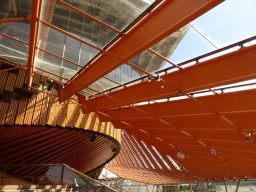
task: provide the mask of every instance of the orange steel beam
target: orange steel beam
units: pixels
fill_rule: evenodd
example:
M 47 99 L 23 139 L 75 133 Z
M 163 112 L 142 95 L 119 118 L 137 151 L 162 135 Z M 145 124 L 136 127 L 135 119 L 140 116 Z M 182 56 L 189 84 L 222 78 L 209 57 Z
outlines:
M 146 112 L 147 113 L 140 113 L 132 108 L 121 108 L 109 110 L 100 111 L 115 118 L 121 120 L 125 120 L 134 119 L 134 120 L 143 118 L 147 119 L 151 117 L 157 117 L 161 118 L 174 116 L 179 117 L 183 117 L 187 115 L 192 115 L 197 116 L 195 115 L 209 114 L 209 110 L 207 109 L 199 103 L 195 102 L 190 99 L 182 99 L 184 100 L 173 101 L 161 103 L 146 105 L 135 106 L 137 108 Z M 254 107 L 256 103 L 256 99 L 255 88 L 250 90 L 240 91 L 208 96 L 201 97 L 197 97 L 196 99 L 211 108 L 219 114 L 232 114 L 233 112 L 250 111 L 255 111 Z M 167 110 L 171 108 L 173 110 Z
M 55 0 L 58 2 L 75 11 L 95 21 L 108 28 L 116 32 L 117 33 L 121 34 L 123 33 L 118 30 L 105 23 L 90 15 L 84 12 L 79 9 L 78 9 L 75 7 L 61 0 Z
M 17 22 L 27 20 L 27 18 L 12 18 L 10 19 L 4 19 L 0 20 L 0 23 L 4 23 L 13 22 Z
M 107 50 L 109 52 L 114 55 L 107 54 L 102 55 L 98 58 L 88 67 L 79 75 L 75 78 L 73 83 L 68 84 L 63 90 L 61 94 L 62 100 L 63 101 L 67 99 L 84 88 L 88 86 L 111 71 L 124 63 L 169 35 L 219 4 L 225 0 L 188 0 L 175 0 L 171 1 L 165 1 L 156 8 L 139 23 L 134 27 L 119 41 Z M 83 86 L 78 85 L 83 83 Z M 115 55 L 118 57 L 113 57 Z
M 32 0 L 31 9 L 31 15 L 28 19 L 30 20 L 30 31 L 29 50 L 29 54 L 27 66 L 28 70 L 27 79 L 27 88 L 29 91 L 32 84 L 33 76 L 33 70 L 34 62 L 36 55 L 36 49 L 37 39 L 39 31 L 39 17 L 40 17 L 39 13 L 41 13 L 41 7 L 42 7 L 40 3 L 41 0 Z
M 109 94 L 108 95 L 123 102 L 119 103 L 106 97 L 101 97 L 89 100 L 87 105 L 92 105 L 95 110 L 120 106 L 124 103 L 130 104 L 159 99 L 180 95 L 180 92 L 173 87 L 179 87 L 183 94 L 204 89 L 208 89 L 215 87 L 252 79 L 256 77 L 256 69 L 254 66 L 254 56 L 256 53 L 256 45 L 253 45 L 219 57 L 185 68 L 183 70 L 174 72 L 161 76 L 162 82 L 158 83 L 154 81 L 150 82 L 144 82 L 131 86 L 126 89 L 116 91 Z M 164 85 L 164 88 L 160 87 Z
M 6 69 L 4 70 L 0 70 L 0 73 L 9 71 L 17 69 L 20 69 L 22 67 L 15 67 L 13 68 Z

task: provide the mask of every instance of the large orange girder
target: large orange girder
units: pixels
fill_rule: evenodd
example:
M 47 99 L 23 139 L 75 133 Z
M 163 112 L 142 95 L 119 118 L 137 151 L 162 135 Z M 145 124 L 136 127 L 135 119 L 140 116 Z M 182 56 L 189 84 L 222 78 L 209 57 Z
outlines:
M 89 108 L 92 109 L 97 110 L 119 106 L 164 98 L 178 95 L 182 93 L 186 93 L 206 89 L 252 79 L 256 77 L 255 61 L 254 57 L 256 53 L 256 45 L 253 45 L 222 56 L 217 57 L 213 59 L 196 64 L 190 67 L 161 76 L 163 80 L 162 82 L 158 82 L 154 81 L 150 82 L 146 81 L 108 94 L 108 96 L 102 96 L 86 101 L 84 98 L 83 104 L 89 107 L 88 109 L 84 109 L 84 112 L 89 112 Z
M 94 60 L 90 66 L 86 68 L 71 82 L 60 92 L 62 102 L 77 93 L 116 68 L 129 60 L 148 48 L 187 24 L 225 0 L 173 0 L 171 1 L 165 1 L 149 14 L 139 23 L 135 26 L 117 42 L 100 56 Z

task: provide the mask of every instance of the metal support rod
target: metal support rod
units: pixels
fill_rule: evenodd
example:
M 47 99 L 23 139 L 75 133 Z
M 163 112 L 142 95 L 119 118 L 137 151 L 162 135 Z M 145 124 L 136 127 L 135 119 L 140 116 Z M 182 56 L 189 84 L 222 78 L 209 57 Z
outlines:
M 61 178 L 61 183 L 59 184 L 63 185 L 64 171 L 64 165 L 62 165 Z
M 129 62 L 126 63 L 131 66 L 144 73 L 154 78 L 155 76 L 150 73 L 148 73 L 148 72 L 144 70 Z
M 219 94 L 210 88 L 209 90 L 212 92 L 216 95 L 217 95 Z
M 228 192 L 226 182 L 226 180 L 224 180 L 226 192 Z
M 239 179 L 236 190 L 235 192 L 238 192 L 239 184 L 240 186 L 241 179 Z
M 0 186 L 4 185 L 3 184 L 3 180 L 5 176 L 7 170 L 7 166 L 5 166 L 3 174 L 1 180 Z
M 173 63 L 166 58 L 161 55 L 155 51 L 149 48 L 147 50 L 154 54 L 165 61 L 169 63 L 175 67 L 179 69 L 183 69 L 181 67 Z
M 194 192 L 196 192 L 198 185 L 198 181 L 195 189 Z
M 212 45 L 217 49 L 219 48 L 215 45 L 207 38 L 200 32 L 191 24 L 189 24 L 195 31 L 205 39 Z
M 22 43 L 26 45 L 30 45 L 29 44 L 16 38 L 14 38 L 5 34 L 1 33 L 0 32 L 0 36 L 3 36 L 18 42 Z
M 22 68 L 23 67 L 16 67 L 7 69 L 4 70 L 0 70 L 0 73 L 9 71 Z
M 26 20 L 28 18 L 12 18 L 10 19 L 4 19 L 0 20 L 0 23 L 4 23 L 13 22 L 17 22 Z

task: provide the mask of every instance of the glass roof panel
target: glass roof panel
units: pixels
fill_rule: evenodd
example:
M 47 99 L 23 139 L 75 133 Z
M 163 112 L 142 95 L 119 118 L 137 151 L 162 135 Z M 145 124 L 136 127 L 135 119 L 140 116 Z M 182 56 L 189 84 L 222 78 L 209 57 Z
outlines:
M 72 64 L 72 62 L 83 66 L 95 56 L 99 51 L 77 40 L 63 34 L 53 29 L 42 24 L 40 24 L 40 30 L 43 32 L 39 34 L 39 36 L 38 47 L 43 50 L 45 50 L 55 55 L 68 60 L 69 61 L 66 61 L 52 55 L 45 53 L 45 58 L 46 60 L 58 65 L 59 66 L 61 65 L 63 69 L 66 68 L 64 73 L 63 73 L 66 78 L 70 79 L 81 68 L 79 66 Z M 73 71 L 68 72 L 67 69 L 71 69 Z M 57 72 L 56 75 L 60 75 L 60 72 Z M 43 54 L 43 51 L 39 51 L 42 52 Z M 72 76 L 70 75 L 73 74 Z
M 145 73 L 141 72 L 133 67 L 125 64 L 122 65 L 114 70 L 105 76 L 119 83 L 124 84 L 127 82 L 131 81 L 146 75 Z
M 41 19 L 42 20 L 49 23 L 82 39 L 100 48 L 102 48 L 106 46 L 114 37 L 118 35 L 117 33 L 110 29 L 87 17 L 86 17 L 79 13 L 57 2 L 54 9 L 50 9 L 51 6 L 55 6 L 53 4 L 48 2 L 49 1 L 45 1 L 44 4 Z M 52 19 L 49 19 L 48 13 L 49 15 L 51 11 L 53 15 Z M 83 2 L 85 1 L 81 1 L 79 2 Z M 79 48 L 76 49 L 79 50 Z
M 119 85 L 115 83 L 103 77 L 103 78 L 100 79 L 89 86 L 89 88 L 90 88 L 97 91 L 102 92 L 108 89 L 118 86 Z
M 79 2 L 75 0 L 64 0 L 64 1 L 77 8 L 92 16 L 109 25 L 121 31 L 125 28 L 137 18 L 141 13 L 147 9 L 149 5 L 155 1 L 153 0 L 101 0 L 85 1 L 81 1 Z
M 51 79 L 55 80 L 59 82 L 62 82 L 64 84 L 68 82 L 65 80 L 50 74 L 43 71 L 39 69 L 34 69 L 34 71 L 45 76 L 50 78 Z
M 24 44 L 11 39 L 0 35 L 0 57 L 15 63 L 21 65 L 25 66 L 27 64 L 28 54 L 28 46 Z
M 31 15 L 31 0 L 4 0 L 0 1 L 0 19 L 18 18 L 25 18 L 29 15 Z
M 58 76 L 63 77 L 69 79 L 74 76 L 78 69 L 78 66 L 72 64 L 59 58 L 49 54 L 42 51 L 38 50 L 37 59 L 36 57 L 35 63 L 35 67 L 37 67 L 44 70 L 54 74 Z M 59 81 L 61 81 L 61 78 L 58 78 Z
M 25 65 L 27 64 L 28 54 L 28 45 L 19 42 L 9 38 L 0 35 L 0 57 L 2 57 L 19 65 Z M 29 41 L 30 22 L 26 21 L 22 21 L 24 22 L 17 22 L 3 23 L 0 27 L 0 33 L 22 41 L 28 43 Z
M 256 5 L 254 0 L 243 1 L 239 0 L 227 0 L 222 3 L 208 12 L 203 15 L 192 22 L 197 29 L 205 36 L 220 48 L 228 45 L 242 40 L 250 37 L 256 35 L 256 31 L 255 30 L 256 26 L 255 22 L 256 12 Z
M 0 27 L 0 33 L 2 33 L 9 36 L 27 43 L 29 43 L 30 26 L 30 22 L 26 20 L 25 21 L 19 22 L 14 22 L 2 23 Z
M 133 58 L 129 61 L 130 63 L 135 65 L 145 71 L 149 73 L 155 73 L 153 72 L 157 71 L 163 67 L 166 63 L 167 62 L 158 56 L 147 50 L 146 50 L 141 53 Z M 137 70 L 138 72 L 144 74 L 141 71 Z

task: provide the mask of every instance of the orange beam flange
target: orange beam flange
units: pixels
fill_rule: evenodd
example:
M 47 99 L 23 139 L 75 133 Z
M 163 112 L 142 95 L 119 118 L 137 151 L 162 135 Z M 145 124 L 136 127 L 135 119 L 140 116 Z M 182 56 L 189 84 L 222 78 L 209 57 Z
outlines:
M 26 20 L 28 18 L 12 18 L 10 19 L 4 19 L 0 20 L 0 23 L 4 23 L 13 22 L 17 22 Z
M 103 54 L 98 58 L 88 67 L 77 76 L 74 81 L 66 86 L 61 93 L 62 101 L 66 100 L 70 97 L 91 84 L 127 61 L 166 37 L 198 17 L 224 1 L 224 0 L 175 0 L 171 1 L 165 1 L 156 8 L 134 27 L 119 41 L 106 51 L 113 54 Z
M 215 58 L 213 59 L 202 62 L 175 72 L 169 73 L 161 76 L 162 81 L 161 84 L 165 88 L 161 88 L 160 84 L 154 81 L 150 82 L 145 81 L 125 89 L 116 91 L 108 95 L 123 102 L 119 103 L 108 97 L 96 98 L 88 101 L 88 105 L 90 105 L 96 110 L 120 106 L 123 103 L 130 104 L 176 96 L 182 94 L 175 87 L 179 87 L 183 94 L 187 93 L 224 85 L 235 83 L 252 79 L 256 77 L 255 63 L 253 58 L 256 53 L 256 45 L 253 45 Z
M 30 90 L 31 84 L 32 86 L 33 74 L 33 67 L 36 54 L 35 55 L 37 41 L 39 30 L 39 19 L 41 11 L 41 7 L 40 0 L 32 0 L 31 11 L 31 16 L 27 18 L 30 20 L 30 30 L 29 49 L 29 54 L 27 66 L 28 70 L 27 81 L 27 89 Z

